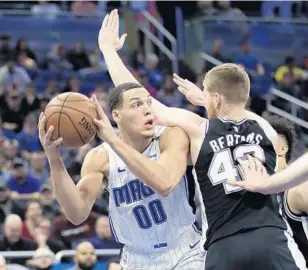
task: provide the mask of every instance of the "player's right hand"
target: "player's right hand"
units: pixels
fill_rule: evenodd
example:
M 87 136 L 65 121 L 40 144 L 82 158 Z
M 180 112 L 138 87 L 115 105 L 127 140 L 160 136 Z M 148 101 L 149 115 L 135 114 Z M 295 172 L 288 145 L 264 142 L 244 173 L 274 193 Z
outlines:
M 189 80 L 181 78 L 180 76 L 174 73 L 173 76 L 173 82 L 177 84 L 179 92 L 180 92 L 186 97 L 189 102 L 196 106 L 205 106 L 204 103 L 204 96 L 201 89 Z
M 99 47 L 102 53 L 103 53 L 106 48 L 112 48 L 117 51 L 123 47 L 127 35 L 126 33 L 121 36 L 121 38 L 119 38 L 119 18 L 118 11 L 119 10 L 115 9 L 111 11 L 111 13 L 106 15 L 102 23 L 101 29 L 100 29 L 98 37 L 98 41 Z
M 49 160 L 54 158 L 58 158 L 60 155 L 60 146 L 63 142 L 63 138 L 58 138 L 57 140 L 53 141 L 51 140 L 52 136 L 52 131 L 53 133 L 54 127 L 50 126 L 46 133 L 46 130 L 45 132 L 46 119 L 43 113 L 41 113 L 38 124 L 39 136 L 40 141 L 42 146 L 44 149 L 46 155 Z

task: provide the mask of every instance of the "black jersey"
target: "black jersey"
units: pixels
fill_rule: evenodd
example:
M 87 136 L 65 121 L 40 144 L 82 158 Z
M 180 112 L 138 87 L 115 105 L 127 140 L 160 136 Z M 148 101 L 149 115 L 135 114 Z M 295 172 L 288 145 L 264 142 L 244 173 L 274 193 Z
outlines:
M 232 187 L 225 182 L 233 174 L 237 180 L 242 180 L 243 176 L 237 162 L 238 158 L 245 158 L 245 155 L 250 154 L 263 161 L 266 168 L 269 174 L 273 174 L 276 166 L 276 155 L 271 141 L 265 131 L 257 121 L 246 119 L 235 123 L 234 121 L 222 119 L 212 119 L 207 122 L 206 132 L 195 167 L 195 171 L 205 209 L 208 224 L 207 239 L 205 246 L 206 249 L 215 241 L 237 233 L 258 228 L 267 226 L 276 227 L 283 229 L 287 229 L 286 224 L 279 212 L 279 205 L 277 200 L 277 196 L 265 195 L 258 193 L 249 192 L 237 187 Z
M 308 216 L 304 215 L 298 216 L 300 215 L 293 214 L 289 207 L 287 201 L 287 193 L 286 191 L 283 195 L 283 202 L 284 200 L 283 209 L 285 214 L 288 222 L 293 232 L 293 237 L 299 249 L 302 253 L 306 261 L 307 269 L 308 267 Z

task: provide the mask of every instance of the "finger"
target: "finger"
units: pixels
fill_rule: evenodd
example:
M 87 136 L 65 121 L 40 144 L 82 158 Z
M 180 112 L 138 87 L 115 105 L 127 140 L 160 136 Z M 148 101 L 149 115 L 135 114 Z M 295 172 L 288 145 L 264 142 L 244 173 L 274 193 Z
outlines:
M 245 172 L 249 171 L 250 170 L 249 163 L 247 160 L 242 160 L 244 159 L 240 158 L 236 160 L 238 161 L 238 162 L 244 171 Z
M 175 73 L 173 73 L 173 77 L 180 81 L 183 81 L 184 83 L 185 80 L 177 74 Z
M 102 125 L 101 121 L 95 118 L 93 120 L 94 124 L 98 127 L 96 128 L 100 128 Z
M 118 32 L 119 30 L 119 18 L 118 11 L 116 8 L 115 12 L 111 27 L 116 31 Z
M 107 14 L 104 18 L 104 20 L 103 20 L 101 28 L 104 29 L 102 28 L 106 28 L 108 22 L 109 14 Z
M 116 10 L 112 10 L 112 13 L 111 11 L 110 16 L 108 20 L 108 27 L 112 27 L 114 22 L 114 19 L 116 14 Z
M 261 162 L 258 158 L 254 158 L 256 169 L 257 172 L 261 172 L 262 173 L 263 166 Z
M 177 75 L 178 76 L 174 76 L 173 81 L 179 86 L 185 87 L 186 85 L 186 84 L 185 80 L 180 77 Z
M 106 116 L 96 97 L 95 95 L 93 96 L 94 102 L 98 116 L 100 120 L 103 120 Z
M 61 138 L 59 138 L 52 143 L 52 146 L 57 147 L 61 145 L 63 141 L 63 140 L 62 136 Z
M 127 35 L 126 33 L 122 35 L 120 39 L 120 44 L 123 45 L 126 39 Z
M 51 140 L 52 135 L 54 128 L 53 126 L 50 126 L 46 134 L 45 139 L 45 144 L 48 144 Z
M 254 159 L 251 155 L 247 155 L 247 158 L 249 163 L 249 167 L 250 167 L 252 171 L 257 171 L 257 169 L 256 165 L 255 158 Z
M 187 93 L 187 92 L 186 88 L 180 87 L 176 88 L 178 89 L 178 91 L 184 95 L 188 94 Z
M 236 187 L 246 188 L 245 187 L 247 186 L 245 182 L 244 181 L 228 180 L 226 183 L 229 185 Z
M 45 137 L 46 133 L 45 128 L 45 116 L 41 113 L 39 122 L 38 123 L 39 137 L 41 138 Z

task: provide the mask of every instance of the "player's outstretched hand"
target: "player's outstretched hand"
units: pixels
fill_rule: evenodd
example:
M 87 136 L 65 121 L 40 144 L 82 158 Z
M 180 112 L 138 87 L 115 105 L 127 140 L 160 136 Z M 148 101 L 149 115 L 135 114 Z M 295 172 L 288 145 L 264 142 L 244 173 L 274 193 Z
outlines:
M 245 179 L 244 181 L 237 181 L 233 179 L 230 179 L 227 183 L 233 186 L 241 187 L 242 188 L 252 192 L 260 193 L 265 194 L 269 194 L 269 186 L 268 175 L 266 169 L 258 159 L 252 157 L 249 154 L 247 160 L 245 160 L 239 159 L 238 161 L 240 164 L 242 168 L 244 173 Z
M 116 50 L 118 50 L 122 48 L 124 44 L 127 34 L 123 34 L 120 39 L 119 36 L 119 18 L 118 11 L 119 10 L 115 9 L 111 11 L 111 13 L 106 15 L 102 23 L 101 29 L 100 29 L 98 37 L 98 41 L 99 47 L 102 52 L 107 48 L 112 48 Z
M 180 92 L 186 97 L 189 102 L 196 106 L 204 106 L 204 96 L 201 89 L 189 80 L 181 78 L 180 76 L 174 73 L 173 76 L 173 81 L 177 84 L 179 92 Z
M 58 138 L 57 140 L 53 141 L 52 140 L 52 135 L 54 128 L 53 126 L 50 126 L 46 133 L 45 129 L 46 123 L 46 119 L 43 113 L 41 113 L 38 124 L 39 136 L 40 141 L 42 146 L 43 147 L 47 157 L 49 160 L 54 158 L 58 158 L 60 155 L 60 150 L 59 148 L 63 141 L 63 138 Z
M 116 140 L 118 139 L 118 138 L 107 116 L 100 105 L 95 95 L 92 98 L 96 108 L 98 119 L 94 118 L 93 120 L 95 124 L 97 127 L 97 133 L 101 140 L 102 140 L 110 144 Z

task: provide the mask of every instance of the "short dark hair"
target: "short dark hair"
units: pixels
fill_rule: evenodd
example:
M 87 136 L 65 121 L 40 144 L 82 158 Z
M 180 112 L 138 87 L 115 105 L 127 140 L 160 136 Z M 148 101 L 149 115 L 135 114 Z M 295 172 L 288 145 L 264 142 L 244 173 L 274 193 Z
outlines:
M 123 97 L 123 93 L 126 91 L 138 88 L 142 88 L 143 86 L 137 83 L 131 82 L 127 82 L 129 83 L 124 83 L 119 85 L 111 90 L 109 96 L 109 107 L 111 112 L 116 108 L 118 108 L 121 104 L 122 106 Z
M 286 155 L 286 160 L 288 163 L 291 159 L 297 136 L 295 129 L 295 126 L 289 121 L 285 118 L 281 117 L 274 115 L 276 116 L 271 116 L 267 118 L 268 121 L 276 131 L 279 135 L 284 137 L 287 143 L 289 149 Z

